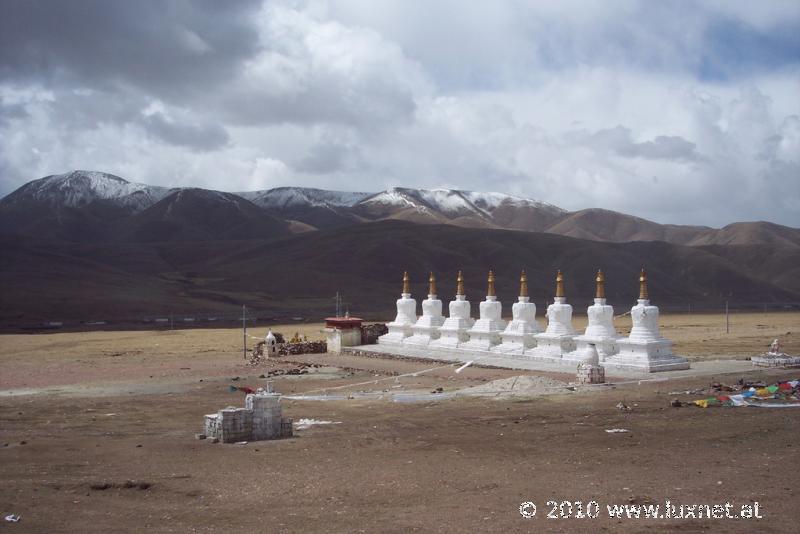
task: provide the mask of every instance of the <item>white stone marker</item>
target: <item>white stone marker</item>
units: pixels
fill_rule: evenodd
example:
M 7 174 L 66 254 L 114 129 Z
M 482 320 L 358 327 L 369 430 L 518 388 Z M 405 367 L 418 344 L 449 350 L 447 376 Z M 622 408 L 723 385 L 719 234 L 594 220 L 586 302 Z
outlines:
M 491 269 L 488 274 L 487 285 L 487 295 L 484 301 L 480 302 L 480 317 L 468 331 L 469 339 L 466 343 L 459 345 L 459 348 L 466 350 L 488 351 L 494 346 L 498 345 L 501 341 L 500 335 L 506 325 L 502 318 L 502 306 L 501 302 L 497 300 L 495 289 L 495 278 Z
M 535 348 L 525 351 L 525 355 L 529 355 L 534 358 L 549 359 L 561 359 L 563 353 L 574 351 L 575 347 L 574 337 L 575 333 L 571 323 L 572 315 L 572 306 L 567 304 L 564 294 L 563 275 L 559 269 L 556 279 L 556 292 L 553 304 L 549 306 L 547 312 L 548 324 L 544 333 L 536 334 L 535 337 L 537 344 Z
M 402 343 L 404 339 L 412 335 L 412 326 L 417 322 L 416 309 L 416 301 L 411 298 L 410 287 L 410 280 L 407 272 L 403 273 L 403 286 L 401 298 L 396 301 L 397 314 L 395 320 L 387 324 L 388 333 L 378 338 L 378 343 L 391 345 Z
M 618 340 L 619 353 L 606 359 L 603 367 L 642 370 L 650 372 L 672 370 L 689 369 L 688 359 L 672 354 L 672 341 L 661 337 L 658 324 L 659 312 L 658 307 L 650 305 L 647 284 L 647 274 L 643 268 L 639 277 L 640 286 L 640 294 L 636 305 L 631 309 L 632 327 L 629 337 Z
M 270 358 L 274 358 L 278 356 L 277 338 L 273 334 L 270 329 L 265 337 L 265 344 L 263 349 L 263 353 L 265 357 Z
M 613 307 L 606 304 L 605 291 L 605 278 L 602 271 L 598 270 L 596 277 L 596 290 L 594 304 L 587 308 L 588 324 L 584 334 L 576 337 L 577 349 L 576 354 L 568 353 L 563 356 L 565 360 L 585 361 L 582 353 L 586 352 L 590 345 L 595 345 L 599 358 L 599 362 L 603 362 L 605 358 L 615 354 L 618 350 L 617 344 L 618 336 L 613 324 L 614 312 Z
M 501 334 L 502 343 L 492 348 L 491 352 L 513 355 L 522 355 L 525 349 L 533 348 L 536 344 L 534 334 L 542 332 L 535 318 L 536 312 L 536 306 L 530 299 L 528 294 L 527 277 L 523 269 L 520 278 L 520 290 L 518 301 L 512 305 L 512 320 Z
M 457 289 L 455 299 L 449 303 L 449 316 L 439 330 L 440 338 L 430 341 L 429 346 L 434 347 L 455 349 L 462 343 L 468 340 L 467 330 L 473 325 L 474 320 L 470 318 L 471 306 L 464 293 L 464 282 L 462 272 L 459 270 L 457 281 Z
M 439 330 L 445 321 L 445 319 L 442 314 L 442 302 L 437 297 L 436 280 L 432 271 L 429 277 L 429 291 L 428 298 L 422 302 L 423 314 L 412 327 L 413 335 L 405 339 L 402 343 L 410 345 L 426 346 L 433 340 L 438 339 L 439 335 Z

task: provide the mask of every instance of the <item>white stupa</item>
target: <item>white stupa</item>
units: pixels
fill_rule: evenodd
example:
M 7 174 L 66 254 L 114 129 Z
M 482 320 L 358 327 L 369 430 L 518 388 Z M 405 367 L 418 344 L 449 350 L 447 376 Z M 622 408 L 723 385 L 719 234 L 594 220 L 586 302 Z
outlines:
M 462 272 L 458 271 L 457 288 L 455 299 L 449 303 L 449 316 L 442 325 L 439 330 L 439 338 L 430 342 L 428 346 L 447 349 L 454 349 L 469 339 L 467 332 L 473 325 L 474 320 L 470 318 L 471 306 L 464 293 L 464 282 Z
M 396 301 L 397 314 L 395 320 L 387 324 L 388 333 L 378 338 L 378 344 L 398 344 L 402 343 L 404 339 L 412 335 L 412 326 L 417 322 L 416 309 L 416 301 L 411 298 L 410 287 L 410 280 L 407 272 L 403 273 L 403 286 L 401 298 Z
M 497 300 L 495 288 L 495 278 L 491 269 L 488 274 L 487 285 L 487 297 L 479 304 L 480 318 L 474 324 L 472 328 L 468 331 L 469 341 L 459 346 L 465 350 L 489 351 L 492 347 L 500 344 L 501 340 L 500 335 L 507 324 L 502 319 L 502 306 L 501 302 Z
M 672 341 L 661 337 L 658 324 L 659 314 L 659 308 L 650 304 L 647 283 L 647 274 L 643 268 L 639 276 L 640 292 L 637 304 L 631 308 L 632 327 L 629 337 L 618 340 L 619 353 L 605 359 L 604 364 L 605 368 L 617 368 L 641 370 L 651 372 L 657 371 L 689 369 L 688 359 L 672 354 Z
M 564 295 L 563 274 L 559 269 L 556 279 L 556 291 L 554 301 L 548 308 L 547 312 L 548 324 L 545 332 L 535 335 L 537 346 L 533 349 L 526 351 L 526 355 L 530 355 L 535 358 L 551 359 L 555 358 L 560 359 L 563 353 L 567 353 L 575 350 L 575 332 L 572 326 L 572 307 L 567 303 Z
M 599 362 L 603 362 L 605 358 L 614 354 L 619 350 L 616 343 L 619 337 L 613 325 L 614 313 L 613 307 L 606 304 L 605 291 L 605 278 L 602 270 L 598 270 L 596 277 L 596 291 L 593 305 L 587 307 L 588 326 L 583 334 L 574 338 L 578 348 L 576 353 L 568 353 L 562 356 L 566 360 L 585 361 L 596 353 L 599 358 Z
M 437 297 L 436 280 L 432 271 L 429 277 L 429 291 L 428 298 L 422 301 L 422 307 L 423 313 L 412 327 L 413 335 L 404 339 L 403 344 L 424 346 L 428 345 L 431 341 L 439 338 L 439 330 L 445 321 L 445 319 L 442 314 L 442 302 Z
M 270 328 L 265 337 L 265 345 L 264 343 L 263 353 L 266 357 L 271 358 L 277 357 L 278 354 L 277 339 L 272 332 Z
M 533 348 L 536 344 L 534 334 L 542 332 L 535 318 L 536 312 L 536 305 L 529 299 L 526 272 L 522 271 L 520 278 L 520 290 L 518 300 L 512 307 L 512 320 L 500 335 L 502 340 L 501 344 L 494 347 L 490 351 L 511 355 L 522 355 L 525 349 Z

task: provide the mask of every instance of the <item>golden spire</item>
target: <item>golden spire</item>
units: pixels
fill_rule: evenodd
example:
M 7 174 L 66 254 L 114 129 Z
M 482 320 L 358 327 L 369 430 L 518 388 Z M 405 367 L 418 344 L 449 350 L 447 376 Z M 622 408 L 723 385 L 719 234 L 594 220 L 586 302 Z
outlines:
M 564 287 L 563 282 L 564 278 L 562 272 L 558 269 L 556 280 L 556 290 L 555 297 L 565 297 L 564 291 Z
M 436 282 L 435 277 L 433 272 L 430 272 L 429 281 L 429 294 L 432 295 L 436 295 L 437 293 Z
M 596 281 L 596 291 L 595 298 L 602 299 L 606 298 L 605 291 L 605 278 L 602 270 L 598 270 L 595 281 Z
M 639 300 L 647 300 L 649 299 L 647 283 L 647 275 L 646 271 L 642 268 L 639 279 L 640 287 Z
M 403 286 L 402 293 L 405 294 L 410 294 L 410 279 L 408 274 L 407 271 L 404 271 L 403 278 Z
M 520 277 L 520 291 L 519 296 L 524 297 L 529 297 L 528 289 L 526 272 L 522 269 Z
M 465 294 L 464 289 L 464 279 L 461 271 L 458 272 L 457 283 L 457 288 L 456 295 L 463 295 Z
M 488 274 L 488 278 L 487 280 L 488 284 L 487 291 L 487 296 L 496 296 L 495 287 L 495 278 L 492 270 L 490 270 Z

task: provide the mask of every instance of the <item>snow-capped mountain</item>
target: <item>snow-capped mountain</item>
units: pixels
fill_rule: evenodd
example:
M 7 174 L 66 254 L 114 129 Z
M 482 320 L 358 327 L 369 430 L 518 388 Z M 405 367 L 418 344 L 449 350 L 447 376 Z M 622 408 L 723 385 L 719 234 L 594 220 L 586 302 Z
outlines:
M 79 208 L 98 200 L 107 200 L 119 206 L 129 208 L 135 211 L 140 211 L 148 207 L 167 195 L 171 189 L 163 187 L 134 183 L 114 175 L 101 172 L 77 170 L 62 174 L 49 176 L 29 182 L 3 199 L 4 203 L 28 202 L 32 201 L 53 207 L 62 207 Z
M 543 202 L 494 192 L 480 192 L 445 189 L 426 190 L 422 189 L 394 188 L 367 197 L 354 206 L 354 210 L 364 217 L 370 219 L 394 218 L 421 222 L 457 224 L 463 226 L 492 227 L 531 230 L 543 230 L 547 223 L 551 222 L 565 214 L 565 210 Z
M 396 187 L 376 193 L 332 191 L 311 188 L 285 187 L 251 192 L 229 193 L 196 188 L 170 188 L 134 183 L 110 174 L 91 171 L 74 171 L 31 181 L 0 200 L 0 234 L 33 236 L 71 241 L 148 240 L 211 240 L 261 237 L 317 230 L 337 229 L 357 224 L 388 220 L 400 220 L 423 224 L 442 224 L 466 227 L 543 232 L 596 241 L 663 241 L 685 245 L 746 244 L 778 244 L 793 249 L 800 246 L 800 230 L 762 222 L 735 224 L 720 230 L 706 227 L 661 224 L 609 210 L 592 209 L 570 212 L 544 202 L 496 192 L 480 192 L 450 189 L 416 189 Z
M 183 188 L 175 190 L 153 205 L 127 219 L 118 232 L 126 241 L 200 241 L 278 237 L 289 233 L 289 224 L 281 218 L 272 216 L 248 200 L 234 194 L 197 188 Z
M 423 213 L 435 213 L 449 218 L 453 218 L 468 215 L 480 217 L 489 217 L 488 213 L 482 210 L 466 199 L 461 191 L 445 189 L 426 190 L 395 187 L 373 195 L 363 200 L 359 204 L 363 207 L 369 207 L 373 209 L 389 208 L 410 209 Z
M 236 193 L 241 197 L 245 198 L 262 207 L 282 210 L 303 207 L 315 207 L 344 208 L 352 206 L 370 195 L 370 193 L 334 191 L 313 188 L 291 187 L 279 187 L 267 190 Z

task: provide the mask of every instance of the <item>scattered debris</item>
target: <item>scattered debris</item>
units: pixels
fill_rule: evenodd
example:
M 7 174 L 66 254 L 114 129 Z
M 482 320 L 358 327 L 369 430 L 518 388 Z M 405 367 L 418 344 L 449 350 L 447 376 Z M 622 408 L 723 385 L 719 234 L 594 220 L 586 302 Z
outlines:
M 789 381 L 783 381 L 764 387 L 757 387 L 753 385 L 745 385 L 743 380 L 740 380 L 739 393 L 728 395 L 723 394 L 715 395 L 702 399 L 693 400 L 694 405 L 704 408 L 712 406 L 748 406 L 773 408 L 800 407 L 800 379 Z M 718 384 L 711 384 L 712 390 L 721 391 L 717 388 Z M 737 391 L 733 387 L 730 392 Z
M 15 523 L 20 521 L 21 520 L 21 516 L 16 514 L 9 514 L 4 517 L 5 521 L 8 522 L 13 522 Z
M 616 409 L 622 411 L 627 412 L 631 412 L 632 408 L 624 403 L 620 402 L 616 405 Z
M 704 392 L 704 388 L 699 388 L 699 389 L 680 391 L 674 391 L 667 393 L 670 395 L 682 395 L 680 394 L 688 395 L 692 395 L 699 394 Z
M 630 432 L 629 430 L 621 428 L 614 428 L 610 429 L 606 429 L 605 432 L 608 433 L 625 433 Z
M 341 422 L 329 421 L 323 420 L 319 420 L 303 418 L 294 423 L 297 430 L 304 430 L 316 425 L 320 425 L 341 424 Z
M 152 484 L 148 482 L 142 481 L 127 480 L 123 483 L 117 483 L 103 482 L 90 484 L 90 489 L 96 491 L 102 491 L 110 489 L 133 489 L 146 490 L 151 488 Z
M 433 394 L 440 394 L 444 392 L 443 388 L 442 387 L 438 387 L 430 392 Z
M 256 392 L 256 389 L 253 388 L 248 386 L 242 386 L 236 387 L 238 386 L 229 385 L 228 388 L 229 392 L 233 392 L 240 391 L 244 392 L 246 394 L 252 394 Z
M 713 390 L 718 391 L 730 392 L 735 391 L 734 387 L 719 383 L 712 383 L 710 386 Z
M 674 407 L 681 407 L 685 404 L 681 402 L 681 401 L 677 399 L 673 399 L 670 403 L 671 406 Z

